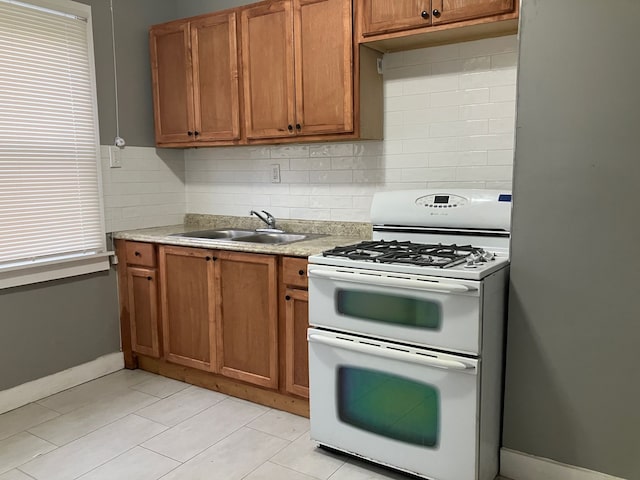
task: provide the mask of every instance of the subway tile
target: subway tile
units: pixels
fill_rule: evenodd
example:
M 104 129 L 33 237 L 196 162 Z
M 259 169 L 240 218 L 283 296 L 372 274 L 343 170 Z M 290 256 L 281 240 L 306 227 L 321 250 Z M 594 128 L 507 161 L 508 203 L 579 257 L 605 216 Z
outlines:
M 489 126 L 488 133 L 509 133 L 513 134 L 515 127 L 515 119 L 510 117 L 494 119 L 489 120 Z
M 291 171 L 281 172 L 281 181 L 288 184 L 292 184 L 309 183 L 310 179 L 310 172 L 307 170 L 302 170 L 298 171 Z
M 495 86 L 490 87 L 490 95 L 488 101 L 493 103 L 500 102 L 515 102 L 516 98 L 516 85 L 515 84 L 511 85 Z
M 460 146 L 462 151 L 485 150 L 512 149 L 514 145 L 514 134 L 489 134 L 487 135 L 478 135 L 463 137 L 460 138 Z
M 440 167 L 438 168 L 425 168 L 403 169 L 402 172 L 402 181 L 444 181 L 448 180 L 452 181 L 456 179 L 456 172 L 455 168 Z
M 322 209 L 300 208 L 290 208 L 290 218 L 296 219 L 319 220 L 330 220 L 330 209 Z
M 353 173 L 349 170 L 332 170 L 330 171 L 315 171 L 309 172 L 309 183 L 351 183 L 353 180 Z
M 463 90 L 462 95 L 461 104 L 464 105 L 482 104 L 490 102 L 490 88 L 478 88 L 476 89 L 471 89 Z
M 406 63 L 411 64 L 420 62 L 425 63 L 435 63 L 459 58 L 460 54 L 459 44 L 453 44 L 431 47 L 420 49 L 406 51 L 404 59 Z
M 458 152 L 439 152 L 430 154 L 428 162 L 429 167 L 443 167 L 466 166 L 470 166 L 487 165 L 487 151 L 460 151 Z
M 490 65 L 492 69 L 501 69 L 508 68 L 512 69 L 517 67 L 518 55 L 516 52 L 512 52 L 508 53 L 498 54 L 490 56 L 491 60 Z
M 274 206 L 299 207 L 309 207 L 310 200 L 309 196 L 305 195 L 272 195 L 270 198 L 270 204 Z
M 488 165 L 513 165 L 514 153 L 512 149 L 507 149 L 505 150 L 492 150 L 488 152 Z
M 512 177 L 512 170 L 510 166 L 488 166 L 480 167 L 471 166 L 467 167 L 457 167 L 456 174 L 456 180 L 463 181 L 475 181 L 479 180 L 490 181 L 510 181 Z
M 353 208 L 352 196 L 331 196 L 318 196 L 310 197 L 309 208 L 319 209 L 344 208 Z
M 514 100 L 510 102 L 506 102 L 494 103 L 489 104 L 489 114 L 490 118 L 503 118 L 507 117 L 514 118 L 516 111 L 516 104 Z
M 345 156 L 349 156 L 353 155 L 354 147 L 353 143 L 337 143 L 335 144 L 323 144 L 319 145 L 311 146 L 309 150 L 309 155 L 312 157 L 326 157 Z
M 459 43 L 460 57 L 464 58 L 474 57 L 491 54 L 497 54 L 511 52 L 516 52 L 518 47 L 517 35 L 507 35 L 509 36 L 504 36 Z
M 299 158 L 308 157 L 310 148 L 308 145 L 288 145 L 286 146 L 275 146 L 271 147 L 270 154 L 271 158 Z

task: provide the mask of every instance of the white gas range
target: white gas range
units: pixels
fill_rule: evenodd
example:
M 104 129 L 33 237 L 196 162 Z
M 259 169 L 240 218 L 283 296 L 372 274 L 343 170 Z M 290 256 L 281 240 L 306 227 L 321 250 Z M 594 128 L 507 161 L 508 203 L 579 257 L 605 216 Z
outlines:
M 504 314 L 509 258 L 510 193 L 486 190 L 406 191 L 376 193 L 372 205 L 373 241 L 337 248 L 309 257 L 309 346 L 311 437 L 320 444 L 433 480 L 493 480 L 498 470 L 502 376 Z

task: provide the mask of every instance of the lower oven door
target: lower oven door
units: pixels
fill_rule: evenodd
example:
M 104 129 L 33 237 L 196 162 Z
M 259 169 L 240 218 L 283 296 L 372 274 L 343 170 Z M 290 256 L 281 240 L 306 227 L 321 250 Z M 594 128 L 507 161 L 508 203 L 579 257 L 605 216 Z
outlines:
M 480 351 L 480 337 L 482 282 L 478 281 L 389 273 L 380 271 L 315 265 L 309 265 L 309 321 L 310 325 L 409 343 L 446 350 L 478 355 Z
M 477 430 L 476 425 L 478 389 L 478 360 L 348 335 L 310 328 L 308 332 L 309 352 L 311 437 L 319 443 L 415 474 L 438 480 L 476 480 L 477 450 Z

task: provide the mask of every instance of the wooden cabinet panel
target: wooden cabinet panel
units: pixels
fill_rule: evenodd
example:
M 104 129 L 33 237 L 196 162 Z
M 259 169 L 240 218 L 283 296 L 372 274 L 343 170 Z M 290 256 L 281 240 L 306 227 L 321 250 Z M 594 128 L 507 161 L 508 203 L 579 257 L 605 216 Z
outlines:
M 232 140 L 240 138 L 239 101 L 239 80 L 236 29 L 236 14 L 233 12 L 229 14 L 207 16 L 199 20 L 191 22 L 191 49 L 193 60 L 194 105 L 195 125 L 194 137 L 201 141 Z
M 129 311 L 132 351 L 158 358 L 160 357 L 160 350 L 158 326 L 157 274 L 156 269 L 129 267 L 127 271 L 127 279 Z
M 205 370 L 216 371 L 215 338 L 214 259 L 214 252 L 202 249 L 165 246 L 160 246 L 160 275 L 164 354 L 167 360 L 184 365 Z
M 156 257 L 154 245 L 149 243 L 135 242 L 131 242 L 127 241 L 125 244 L 126 256 L 126 263 L 130 265 L 134 265 L 152 267 L 156 267 Z
M 362 32 L 364 36 L 404 30 L 427 26 L 431 24 L 431 0 L 396 0 L 392 1 L 384 0 L 360 0 L 362 4 L 363 31 Z
M 327 133 L 341 133 L 353 131 L 353 78 L 351 0 L 294 0 L 294 17 L 296 100 L 296 134 L 301 135 L 309 135 Z
M 308 287 L 307 267 L 308 263 L 307 258 L 283 257 L 282 261 L 283 271 L 282 273 L 283 277 L 283 282 L 285 285 L 306 288 Z
M 439 24 L 467 20 L 509 13 L 515 11 L 515 0 L 432 0 L 432 22 L 434 25 Z
M 286 289 L 285 336 L 285 364 L 285 390 L 290 393 L 308 398 L 309 394 L 307 329 L 308 325 L 308 291 L 300 289 Z
M 275 256 L 229 252 L 219 252 L 216 270 L 217 318 L 217 351 L 220 374 L 266 387 L 276 388 L 278 384 L 277 367 L 278 350 L 277 345 L 277 276 Z
M 193 132 L 193 86 L 191 68 L 191 57 L 189 47 L 189 26 L 187 22 L 183 22 L 155 27 L 150 30 L 150 46 L 156 143 L 187 142 L 191 141 L 192 137 L 188 135 L 189 131 Z
M 245 121 L 247 138 L 262 138 L 286 136 L 293 133 L 294 115 L 294 81 L 292 12 L 290 0 L 284 0 L 242 10 L 241 23 L 243 78 L 245 105 Z

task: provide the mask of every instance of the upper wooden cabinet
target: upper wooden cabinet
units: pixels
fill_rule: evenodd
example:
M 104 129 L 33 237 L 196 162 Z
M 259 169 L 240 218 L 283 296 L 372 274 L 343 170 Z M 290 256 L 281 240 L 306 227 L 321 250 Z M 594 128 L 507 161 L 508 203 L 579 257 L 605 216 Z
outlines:
M 156 141 L 157 145 L 203 142 L 229 144 L 240 138 L 238 51 L 237 43 L 236 12 L 202 16 L 190 21 L 175 22 L 152 27 L 150 31 L 150 46 Z
M 348 133 L 353 131 L 353 92 L 351 0 L 283 0 L 259 5 L 242 10 L 241 23 L 246 134 L 248 139 L 290 137 L 310 135 Z
M 356 0 L 356 38 L 358 42 L 366 44 L 381 51 L 393 51 L 445 43 L 449 43 L 517 32 L 519 2 L 515 0 Z

